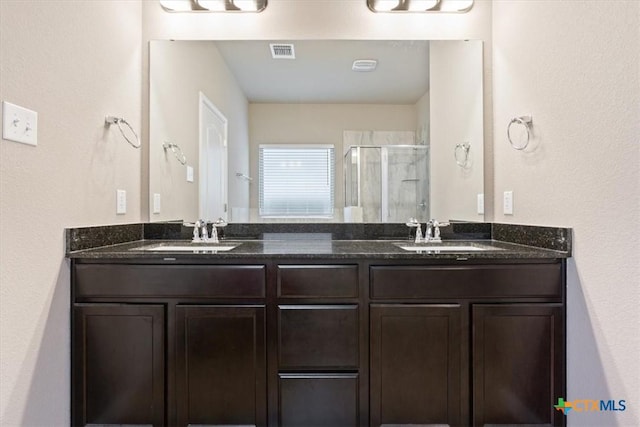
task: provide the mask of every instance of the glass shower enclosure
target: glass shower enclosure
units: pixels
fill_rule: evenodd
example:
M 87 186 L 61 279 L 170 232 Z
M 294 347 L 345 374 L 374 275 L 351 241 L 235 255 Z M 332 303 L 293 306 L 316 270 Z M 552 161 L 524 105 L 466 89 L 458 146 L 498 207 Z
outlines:
M 430 211 L 429 200 L 429 145 L 384 145 L 382 146 L 350 146 L 344 157 L 345 197 L 345 222 L 385 223 L 405 223 L 412 217 L 423 223 L 428 220 Z

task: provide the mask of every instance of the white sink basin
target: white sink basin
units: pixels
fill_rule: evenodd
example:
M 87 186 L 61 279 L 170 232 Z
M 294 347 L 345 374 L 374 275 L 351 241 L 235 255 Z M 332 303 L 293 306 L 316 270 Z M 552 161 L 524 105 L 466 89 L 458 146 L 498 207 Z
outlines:
M 195 245 L 164 245 L 144 246 L 131 249 L 134 250 L 138 250 L 160 252 L 220 252 L 229 251 L 239 246 L 239 244 L 229 245 Z
M 433 245 L 417 246 L 401 245 L 400 248 L 407 251 L 425 252 L 427 251 L 450 252 L 472 252 L 492 250 L 497 250 L 496 248 L 465 245 L 460 245 L 456 246 L 450 245 L 451 246 L 441 245 Z

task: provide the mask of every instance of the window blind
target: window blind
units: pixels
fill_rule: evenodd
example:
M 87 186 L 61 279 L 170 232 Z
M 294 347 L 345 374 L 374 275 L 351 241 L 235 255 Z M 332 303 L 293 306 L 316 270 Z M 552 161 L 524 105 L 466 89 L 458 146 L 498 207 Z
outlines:
M 334 188 L 335 160 L 334 147 L 330 145 L 289 146 L 277 145 L 259 145 L 259 212 L 261 216 L 282 217 L 332 217 L 334 208 Z

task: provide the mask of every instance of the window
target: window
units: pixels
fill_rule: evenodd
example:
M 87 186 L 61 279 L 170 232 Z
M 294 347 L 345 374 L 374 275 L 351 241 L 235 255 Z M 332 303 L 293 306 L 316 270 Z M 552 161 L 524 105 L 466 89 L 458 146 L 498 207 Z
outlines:
M 262 217 L 332 217 L 334 206 L 334 186 L 335 164 L 334 146 L 330 145 L 259 145 L 259 212 Z

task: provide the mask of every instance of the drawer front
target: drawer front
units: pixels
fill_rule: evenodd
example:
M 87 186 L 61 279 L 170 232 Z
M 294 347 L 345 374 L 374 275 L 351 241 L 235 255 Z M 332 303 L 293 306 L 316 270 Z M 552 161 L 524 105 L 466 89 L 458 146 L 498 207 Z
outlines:
M 476 298 L 512 297 L 523 298 L 562 298 L 562 269 L 560 264 L 524 264 L 522 265 L 510 265 L 449 267 L 441 266 L 429 267 L 373 266 L 370 270 L 371 299 Z
M 358 368 L 359 349 L 358 332 L 358 305 L 280 305 L 278 309 L 279 368 L 285 370 L 311 370 L 315 369 L 338 370 L 354 370 Z
M 287 298 L 358 298 L 358 265 L 279 265 L 277 269 L 277 287 L 278 297 Z
M 188 265 L 159 266 L 155 265 L 120 265 L 89 264 L 85 265 L 76 265 L 74 273 L 75 298 L 120 297 L 193 297 L 226 298 L 261 298 L 265 296 L 265 266 L 261 265 Z
M 279 425 L 283 427 L 294 426 L 359 426 L 358 390 L 359 386 L 358 374 L 279 374 Z

